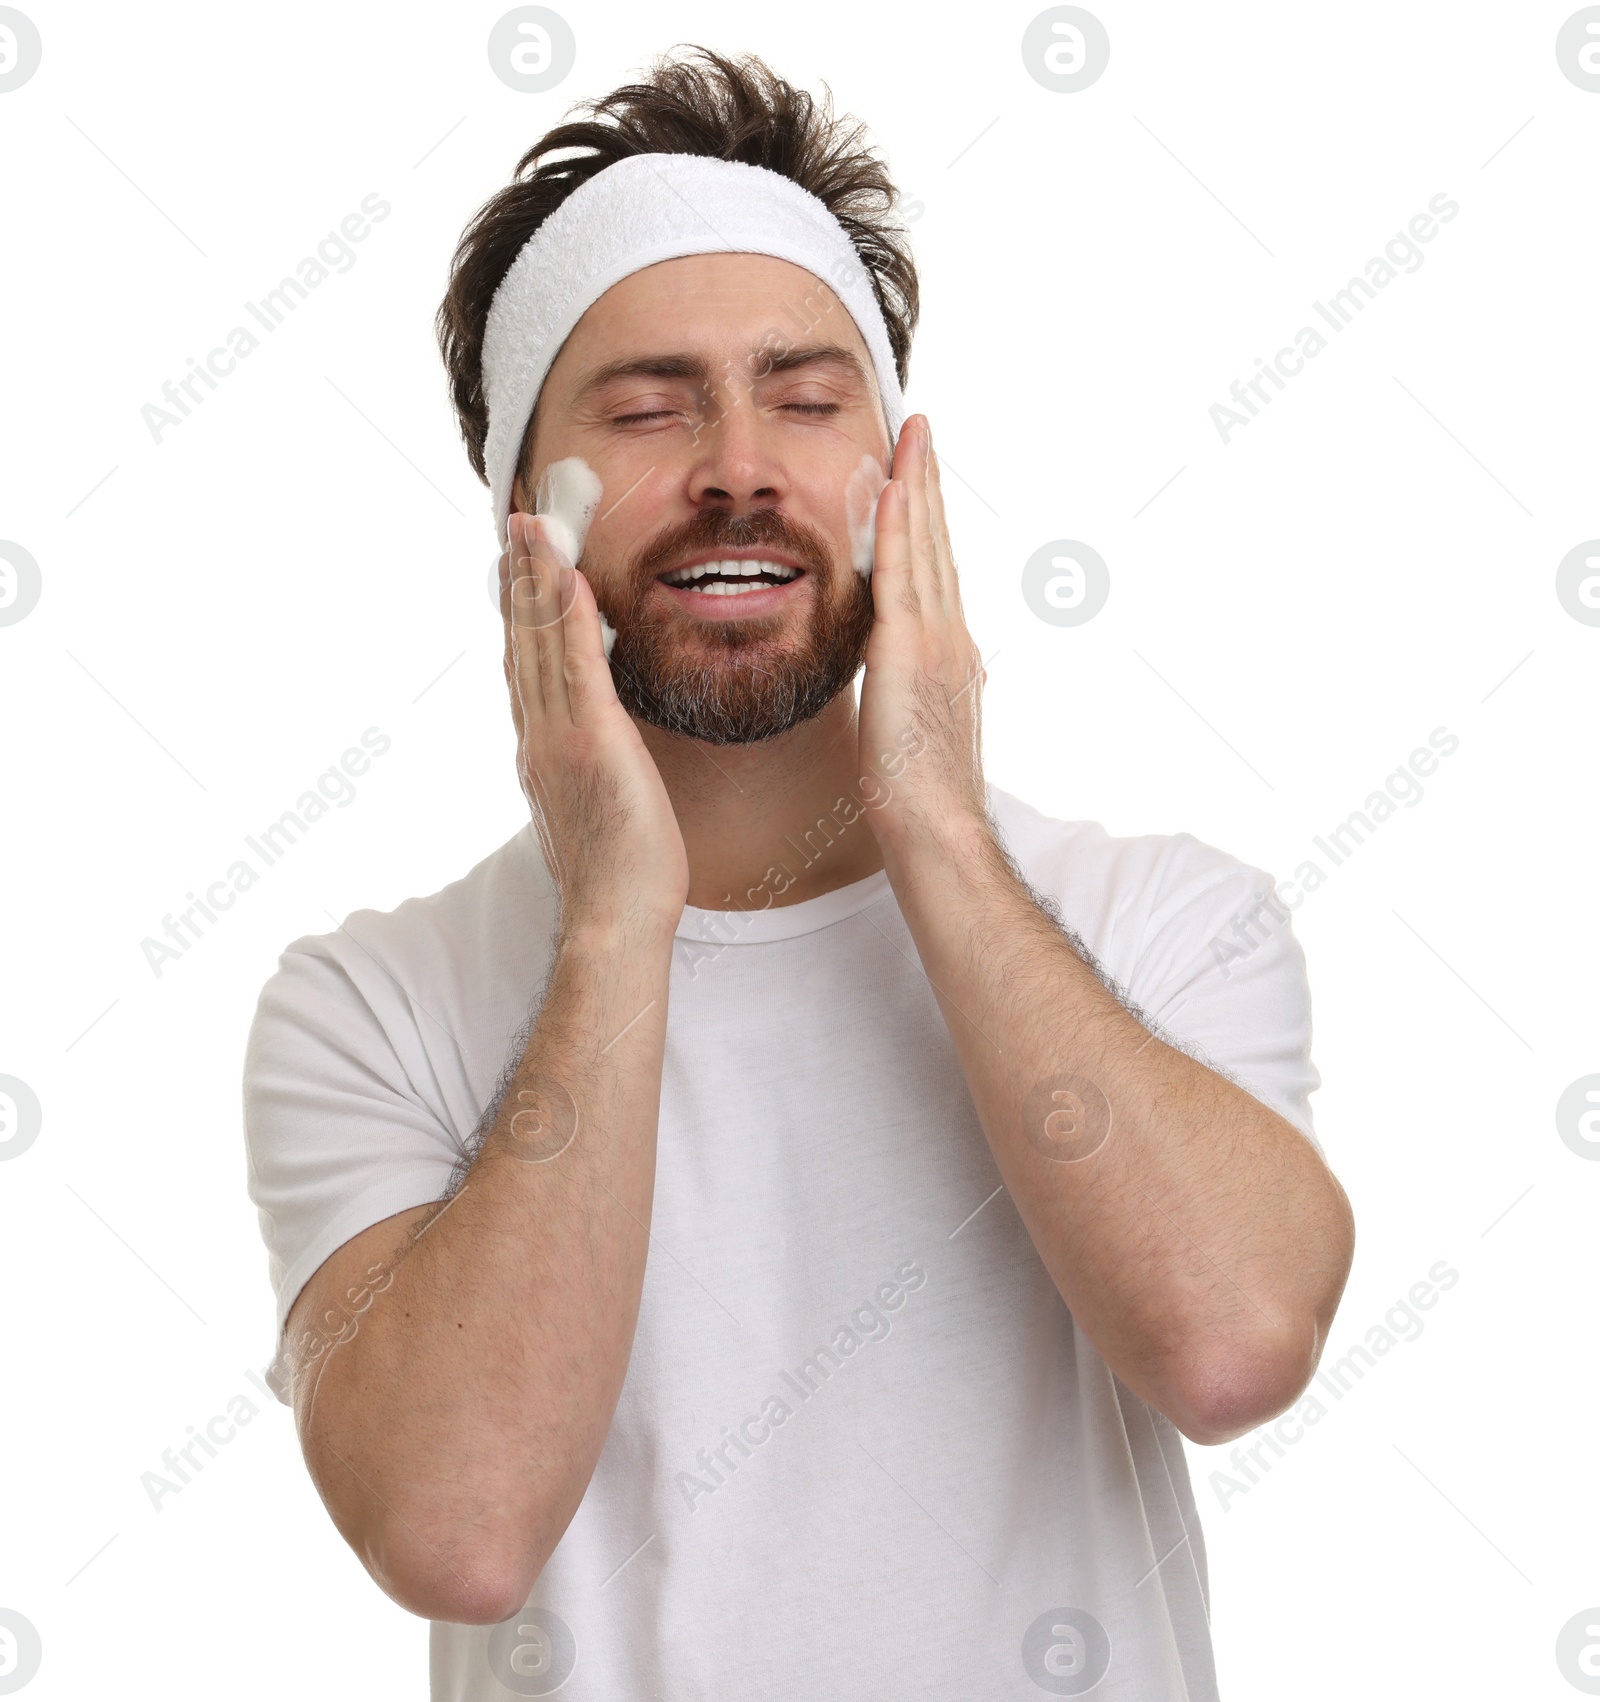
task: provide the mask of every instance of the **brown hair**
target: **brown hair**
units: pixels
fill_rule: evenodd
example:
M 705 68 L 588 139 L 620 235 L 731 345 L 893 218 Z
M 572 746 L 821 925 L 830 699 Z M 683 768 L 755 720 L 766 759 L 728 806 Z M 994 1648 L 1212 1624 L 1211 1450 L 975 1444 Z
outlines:
M 643 153 L 690 153 L 762 166 L 790 178 L 823 202 L 845 230 L 868 272 L 884 320 L 900 383 L 907 381 L 912 336 L 918 316 L 918 280 L 904 230 L 893 212 L 899 197 L 881 157 L 864 141 L 864 127 L 854 118 L 835 118 L 827 85 L 822 103 L 785 81 L 751 53 L 732 58 L 693 46 L 685 58 L 660 57 L 652 64 L 647 82 L 625 85 L 575 108 L 594 116 L 550 129 L 518 162 L 511 182 L 481 207 L 464 230 L 453 256 L 448 287 L 435 319 L 435 329 L 470 464 L 486 484 L 484 446 L 488 422 L 481 370 L 484 331 L 493 294 L 531 234 L 576 188 L 619 159 Z M 548 156 L 580 149 L 562 160 Z

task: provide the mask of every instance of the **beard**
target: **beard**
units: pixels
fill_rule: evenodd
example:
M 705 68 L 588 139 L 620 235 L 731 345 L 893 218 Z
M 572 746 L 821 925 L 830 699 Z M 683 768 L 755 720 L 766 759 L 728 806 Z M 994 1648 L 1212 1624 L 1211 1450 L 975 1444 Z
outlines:
M 816 716 L 852 681 L 863 665 L 873 620 L 870 582 L 855 570 L 839 575 L 825 537 L 770 508 L 739 517 L 709 509 L 646 544 L 626 570 L 621 591 L 595 599 L 617 634 L 610 664 L 619 701 L 628 713 L 665 731 L 711 744 L 748 744 L 772 738 Z M 811 581 L 812 608 L 806 631 L 798 644 L 781 636 L 791 614 L 689 623 L 672 615 L 646 615 L 642 607 L 658 575 L 685 554 L 706 549 L 746 550 L 762 545 L 798 558 Z

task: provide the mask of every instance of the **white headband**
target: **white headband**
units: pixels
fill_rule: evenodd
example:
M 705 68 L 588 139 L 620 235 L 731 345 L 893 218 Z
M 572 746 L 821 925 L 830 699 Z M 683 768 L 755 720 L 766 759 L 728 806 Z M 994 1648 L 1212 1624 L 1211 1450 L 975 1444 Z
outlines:
M 788 260 L 824 280 L 850 312 L 872 357 L 892 446 L 903 423 L 904 405 L 887 333 L 866 269 L 845 231 L 822 201 L 783 175 L 758 166 L 688 154 L 642 154 L 609 165 L 574 191 L 529 238 L 497 289 L 486 320 L 481 373 L 489 418 L 485 451 L 497 537 L 504 548 L 519 450 L 544 380 L 556 355 L 584 312 L 610 287 L 637 270 L 671 258 L 714 252 L 758 253 Z M 797 323 L 772 328 L 794 342 L 805 332 Z

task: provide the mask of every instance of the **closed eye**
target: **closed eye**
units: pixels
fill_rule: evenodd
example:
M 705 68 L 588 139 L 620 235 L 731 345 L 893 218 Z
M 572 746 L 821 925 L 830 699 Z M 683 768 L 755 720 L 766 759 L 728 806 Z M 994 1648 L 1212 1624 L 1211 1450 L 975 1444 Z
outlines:
M 807 415 L 820 416 L 837 414 L 840 410 L 839 403 L 791 403 L 781 405 L 785 408 Z M 669 417 L 674 410 L 653 410 L 614 417 L 614 423 L 620 424 L 648 422 L 660 418 Z

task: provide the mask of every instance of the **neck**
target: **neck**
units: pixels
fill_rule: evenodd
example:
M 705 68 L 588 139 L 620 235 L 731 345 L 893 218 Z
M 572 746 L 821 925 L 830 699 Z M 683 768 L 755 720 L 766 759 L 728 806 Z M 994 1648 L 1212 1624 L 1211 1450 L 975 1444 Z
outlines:
M 684 839 L 690 874 L 687 902 L 696 908 L 742 911 L 798 903 L 863 879 L 885 866 L 860 796 L 856 691 L 853 683 L 818 715 L 781 735 L 752 745 L 712 745 L 668 733 L 636 719 L 636 725 L 661 774 Z

